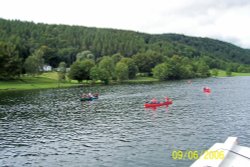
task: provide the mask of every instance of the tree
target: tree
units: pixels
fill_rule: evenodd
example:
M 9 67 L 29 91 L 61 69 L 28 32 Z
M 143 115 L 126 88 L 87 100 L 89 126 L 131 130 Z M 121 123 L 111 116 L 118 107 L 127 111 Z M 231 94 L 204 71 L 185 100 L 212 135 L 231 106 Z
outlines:
M 186 59 L 184 59 L 181 57 L 177 55 L 175 55 L 171 58 L 167 58 L 165 62 L 156 66 L 152 71 L 153 71 L 153 75 L 154 77 L 159 79 L 160 80 L 173 80 L 178 79 L 189 78 L 191 75 L 192 71 L 192 67 L 190 67 L 190 65 L 182 63 L 186 61 Z
M 58 80 L 59 82 L 64 81 L 65 81 L 66 77 L 66 63 L 64 62 L 60 62 L 59 66 L 58 67 Z
M 160 80 L 172 80 L 189 78 L 193 78 L 196 76 L 195 72 L 194 67 L 191 60 L 189 58 L 185 57 L 184 58 L 177 55 L 175 55 L 171 58 L 167 58 L 165 62 L 156 66 L 152 71 L 153 71 L 153 75 L 154 77 L 159 79 Z
M 135 55 L 132 57 L 135 62 L 136 66 L 137 65 L 140 72 L 148 73 L 150 74 L 153 67 L 154 67 L 158 64 L 163 62 L 163 57 L 160 53 L 150 50 L 147 51 L 142 53 L 139 53 Z
M 100 68 L 99 75 L 99 79 L 104 82 L 104 84 L 108 85 L 110 81 L 110 77 L 108 71 L 101 69 Z
M 33 75 L 39 74 L 40 70 L 37 65 L 37 60 L 35 56 L 29 56 L 25 61 L 24 66 L 26 73 L 26 74 Z
M 0 79 L 9 79 L 17 77 L 21 74 L 21 64 L 22 66 L 21 60 L 18 55 L 18 53 L 16 50 L 14 45 L 9 44 L 2 42 L 0 42 Z
M 95 66 L 91 68 L 90 73 L 90 79 L 94 81 L 94 82 L 100 79 L 100 68 L 99 70 L 98 66 Z
M 35 75 L 41 73 L 43 70 L 44 61 L 43 56 L 43 51 L 40 49 L 37 50 L 30 56 L 25 60 L 24 67 L 25 69 L 27 74 Z
M 115 72 L 114 74 L 115 68 L 115 66 L 112 58 L 107 56 L 104 56 L 99 63 L 99 65 L 98 63 L 100 69 L 107 72 L 110 78 L 114 78 L 115 76 Z
M 166 63 L 162 63 L 160 64 L 159 64 L 152 69 L 153 74 L 153 78 L 154 77 L 162 81 L 170 79 L 169 78 L 170 73 L 168 65 Z
M 192 64 L 183 64 L 181 67 L 181 77 L 182 79 L 195 78 L 195 73 L 194 68 Z
M 136 76 L 137 71 L 138 73 L 138 68 L 135 63 L 133 59 L 131 58 L 123 58 L 119 61 L 122 63 L 125 63 L 128 67 L 128 78 L 131 79 L 135 78 Z
M 98 80 L 100 80 L 106 84 L 106 85 L 109 84 L 109 75 L 107 71 L 101 69 L 97 66 L 96 66 L 92 68 L 91 67 L 90 74 L 90 79 L 94 80 L 92 81 L 94 82 Z
M 219 66 L 217 62 L 216 58 L 210 57 L 205 55 L 201 55 L 203 56 L 199 58 L 201 60 L 199 61 L 204 61 L 209 67 L 210 69 L 214 68 L 218 68 Z
M 71 65 L 69 73 L 69 78 L 75 80 L 79 81 L 77 82 L 82 82 L 82 80 L 89 80 L 90 78 L 90 71 L 92 67 L 94 67 L 95 64 L 94 64 L 93 60 L 87 59 L 83 61 L 77 61 Z
M 65 62 L 66 64 L 70 65 L 74 63 L 76 59 L 77 50 L 78 49 L 69 47 L 67 48 L 58 49 L 57 53 L 59 58 L 60 56 L 60 60 Z
M 57 49 L 48 47 L 48 46 L 43 45 L 43 46 L 40 47 L 40 50 L 43 54 L 44 63 L 47 64 L 48 64 L 55 68 L 57 67 L 61 59 L 57 53 Z
M 96 80 L 100 80 L 104 82 L 104 84 L 107 84 L 105 85 L 109 84 L 109 77 L 110 79 L 108 72 L 106 70 L 102 69 L 101 70 L 98 66 L 94 66 L 96 67 L 91 68 L 90 73 L 90 78 L 95 82 Z
M 237 70 L 237 72 L 245 72 L 245 67 L 242 65 L 240 65 Z
M 119 53 L 117 53 L 111 56 L 111 57 L 113 60 L 114 64 L 116 64 L 124 57 Z
M 129 72 L 128 67 L 125 63 L 121 62 L 118 62 L 116 65 L 115 70 L 116 76 L 118 80 L 118 81 L 122 81 L 128 79 L 128 76 Z
M 247 73 L 250 72 L 250 67 L 248 66 L 241 65 L 237 68 L 237 72 L 243 73 Z
M 170 70 L 169 75 L 170 73 L 169 78 L 170 79 L 181 79 L 183 74 L 181 73 L 183 73 L 182 64 L 181 65 L 182 61 L 182 57 L 178 56 L 179 55 L 175 55 L 170 58 L 172 59 L 167 59 L 166 62 L 167 64 L 168 62 L 169 72 Z
M 196 65 L 197 65 L 197 69 L 196 73 L 197 77 L 203 77 L 201 78 L 206 77 L 210 76 L 209 68 L 207 64 L 203 61 L 198 61 Z
M 87 50 L 85 51 L 83 51 L 79 53 L 76 55 L 77 59 L 77 61 L 81 61 L 85 59 L 90 59 L 95 60 L 95 56 L 94 55 L 91 51 Z

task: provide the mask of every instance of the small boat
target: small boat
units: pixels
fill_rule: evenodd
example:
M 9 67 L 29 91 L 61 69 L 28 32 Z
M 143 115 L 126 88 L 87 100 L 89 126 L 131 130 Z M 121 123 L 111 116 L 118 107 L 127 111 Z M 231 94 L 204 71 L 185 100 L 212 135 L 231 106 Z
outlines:
M 97 99 L 98 99 L 99 95 L 100 94 L 95 93 L 97 94 L 93 94 L 92 96 L 88 95 L 81 95 L 83 96 L 79 99 L 82 101 L 91 101 Z
M 148 102 L 144 104 L 144 107 L 147 107 L 145 108 L 150 107 L 154 107 L 165 106 L 163 105 L 167 106 L 172 104 L 172 100 L 167 100 L 169 101 L 154 103 Z
M 241 146 L 238 144 L 238 140 L 237 137 L 228 137 L 226 141 L 223 143 L 215 143 L 212 147 L 205 151 L 203 151 L 203 154 L 198 157 L 198 155 L 195 157 L 200 158 L 194 162 L 190 167 L 243 167 L 250 166 L 250 147 Z M 192 159 L 194 156 L 193 155 L 192 153 Z

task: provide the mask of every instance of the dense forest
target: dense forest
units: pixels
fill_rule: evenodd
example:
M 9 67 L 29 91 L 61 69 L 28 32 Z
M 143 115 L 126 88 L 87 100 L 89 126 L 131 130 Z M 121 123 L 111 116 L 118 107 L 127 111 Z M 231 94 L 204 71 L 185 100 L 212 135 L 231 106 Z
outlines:
M 161 80 L 200 77 L 204 77 L 209 76 L 208 69 L 221 69 L 231 71 L 246 72 L 250 72 L 249 63 L 250 65 L 250 50 L 241 48 L 231 44 L 217 40 L 206 38 L 189 37 L 189 36 L 174 34 L 167 34 L 155 35 L 136 32 L 112 29 L 91 28 L 80 26 L 56 25 L 52 25 L 14 20 L 10 20 L 0 19 L 0 79 L 16 78 L 25 73 L 38 73 L 44 64 L 51 65 L 54 69 L 64 62 L 64 67 L 71 67 L 70 77 L 79 81 L 86 79 L 94 79 L 107 78 L 123 80 L 129 78 L 134 78 L 136 74 L 147 75 L 153 75 Z M 78 70 L 82 68 L 81 74 Z M 203 75 L 200 71 L 204 71 Z M 114 69 L 107 69 L 112 67 Z

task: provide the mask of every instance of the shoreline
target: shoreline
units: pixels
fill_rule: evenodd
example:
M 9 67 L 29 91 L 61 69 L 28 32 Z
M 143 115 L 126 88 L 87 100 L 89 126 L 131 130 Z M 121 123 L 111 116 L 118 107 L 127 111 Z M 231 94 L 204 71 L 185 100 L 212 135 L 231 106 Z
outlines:
M 47 77 L 39 76 L 37 77 L 24 77 L 16 80 L 6 81 L 0 81 L 0 92 L 19 91 L 31 90 L 48 89 L 54 89 L 67 88 L 76 87 L 90 86 L 106 85 L 100 82 L 94 83 L 86 81 L 83 81 L 83 83 L 79 83 L 75 81 L 70 82 L 66 81 L 62 83 L 58 83 L 57 79 Z M 136 79 L 128 80 L 126 80 L 122 82 L 110 81 L 109 85 L 126 84 L 148 84 L 162 82 L 152 77 L 137 77 Z M 237 73 L 233 72 L 231 76 L 227 76 L 225 75 L 225 71 L 220 70 L 218 76 L 210 76 L 213 77 L 218 77 L 216 78 L 225 77 L 246 76 L 250 76 L 250 73 Z
M 35 90 L 50 89 L 54 89 L 69 88 L 78 87 L 82 87 L 87 86 L 85 87 L 100 86 L 104 85 L 106 84 L 98 83 L 61 83 L 59 87 L 57 84 L 46 84 L 46 86 L 39 86 L 39 84 L 29 84 L 21 85 L 17 83 L 15 84 L 11 84 L 10 87 L 5 86 L 5 88 L 1 88 L 1 84 L 0 87 L 0 94 L 1 92 L 18 91 Z M 127 80 L 123 82 L 112 82 L 109 84 L 108 84 L 109 86 L 123 84 L 147 84 L 161 82 L 157 80 L 148 81 L 132 80 Z M 0 81 L 0 84 L 4 83 L 6 81 Z M 42 84 L 44 83 L 39 83 Z

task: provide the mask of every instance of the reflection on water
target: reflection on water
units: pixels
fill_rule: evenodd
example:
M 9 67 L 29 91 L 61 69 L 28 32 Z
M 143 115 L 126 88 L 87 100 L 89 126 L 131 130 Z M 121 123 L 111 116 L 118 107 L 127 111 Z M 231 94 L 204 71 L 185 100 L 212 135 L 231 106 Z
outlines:
M 189 160 L 172 160 L 171 155 L 172 151 L 177 149 L 184 150 L 205 150 L 216 142 L 223 142 L 229 136 L 238 136 L 240 144 L 250 146 L 250 132 L 249 125 L 250 115 L 248 110 L 250 106 L 248 102 L 250 95 L 249 77 L 234 77 L 232 78 L 220 78 L 198 79 L 191 82 L 183 81 L 170 82 L 155 84 L 105 86 L 79 88 L 42 90 L 5 93 L 0 93 L 0 166 L 151 166 L 188 166 L 193 162 Z M 154 96 L 159 100 L 164 100 L 165 95 L 173 99 L 173 104 L 167 108 L 163 106 L 155 109 L 144 109 L 144 102 Z M 99 99 L 89 102 L 80 102 L 80 94 L 97 91 L 100 95 Z M 202 92 L 203 85 L 209 85 L 213 92 L 207 95 Z

